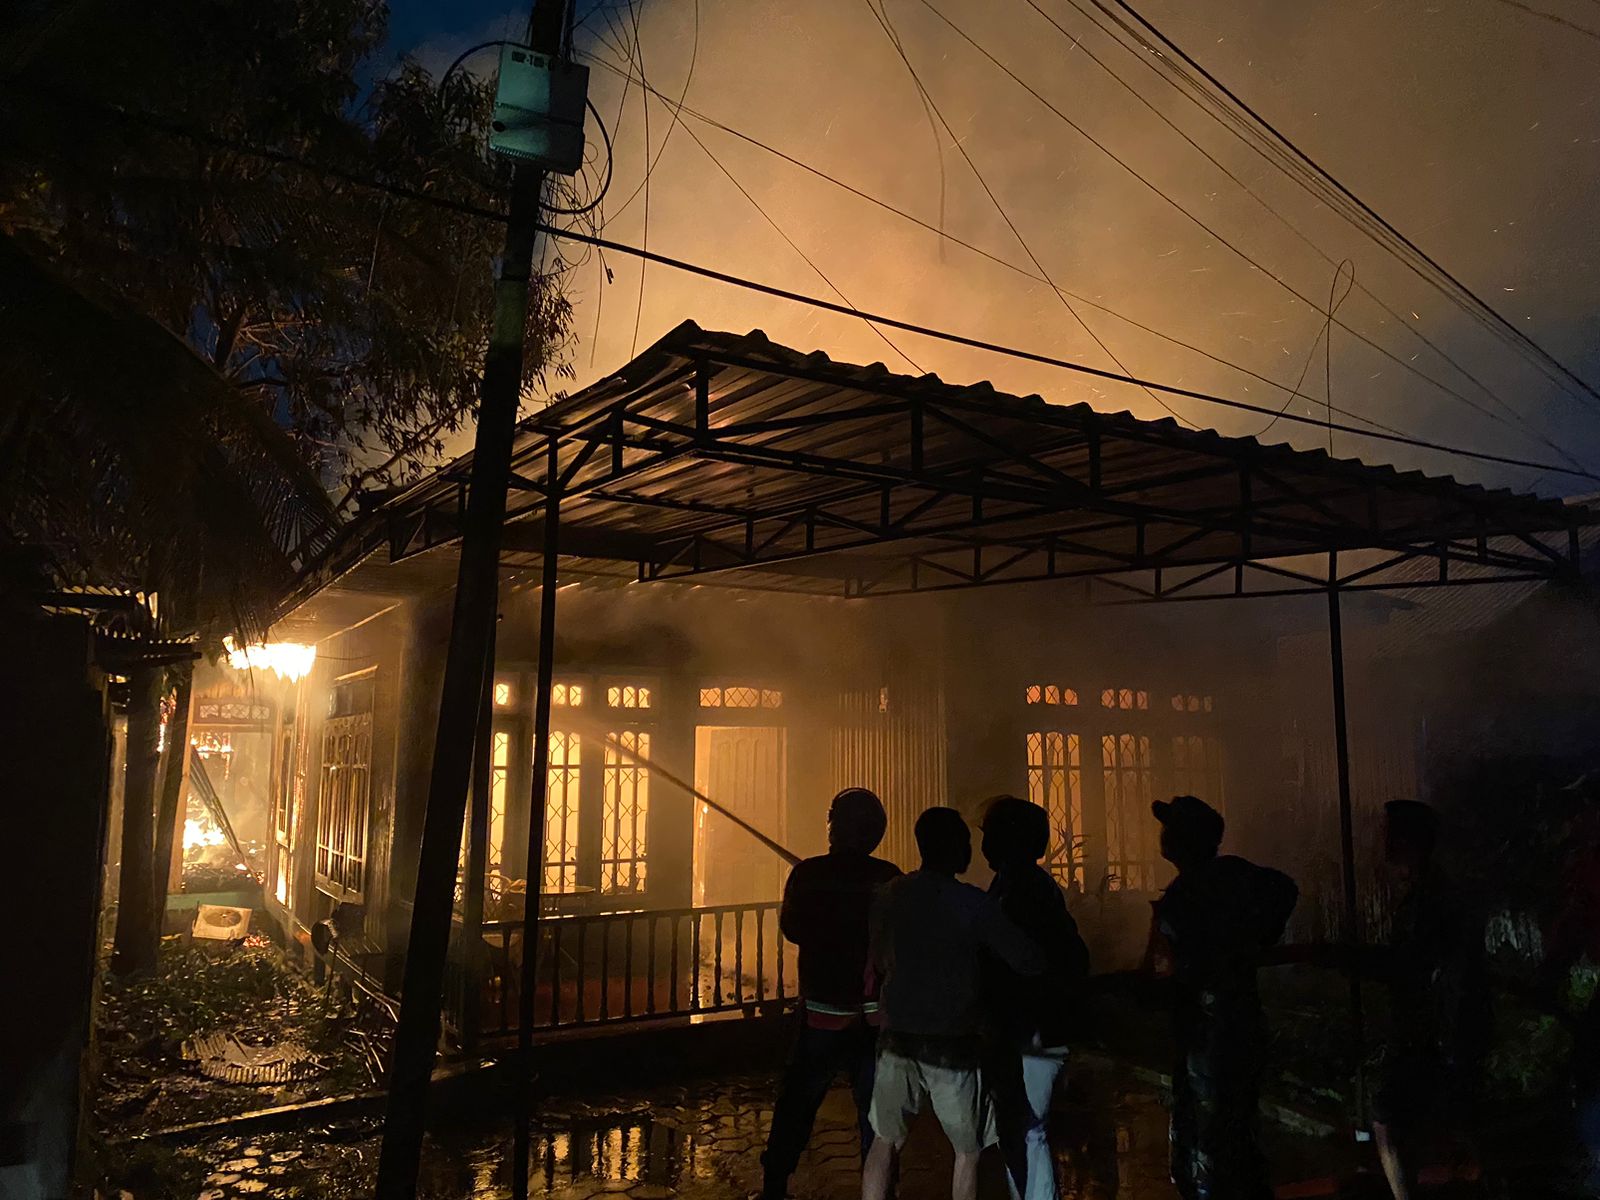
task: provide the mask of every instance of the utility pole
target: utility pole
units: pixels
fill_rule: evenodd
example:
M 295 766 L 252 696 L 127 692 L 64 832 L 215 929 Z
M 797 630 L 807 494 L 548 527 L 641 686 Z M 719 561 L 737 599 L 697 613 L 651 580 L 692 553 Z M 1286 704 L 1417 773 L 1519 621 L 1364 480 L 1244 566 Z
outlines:
M 390 1065 L 385 1126 L 376 1187 L 377 1200 L 414 1200 L 425 1124 L 425 1107 L 439 1036 L 441 996 L 451 927 L 454 884 L 481 702 L 491 663 L 498 598 L 498 558 L 523 368 L 524 337 L 540 200 L 547 172 L 541 162 L 518 161 L 514 168 L 501 274 L 495 284 L 493 328 L 485 362 L 466 513 L 462 523 L 459 568 L 419 861 L 399 1020 Z M 534 0 L 527 39 L 534 52 L 553 58 L 561 52 L 566 0 Z

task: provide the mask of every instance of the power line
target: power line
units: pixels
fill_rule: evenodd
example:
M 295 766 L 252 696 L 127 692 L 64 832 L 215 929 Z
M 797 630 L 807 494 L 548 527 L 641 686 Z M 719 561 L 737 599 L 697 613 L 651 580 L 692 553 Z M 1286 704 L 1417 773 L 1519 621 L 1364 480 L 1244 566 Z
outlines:
M 1024 0 L 1036 13 L 1216 169 L 1258 203 L 1272 217 L 1331 266 L 1339 267 L 1337 261 L 1247 182 L 1232 171 L 1050 14 L 1035 0 Z M 1487 386 L 1452 355 L 1419 330 L 1359 279 L 1355 286 L 1401 327 L 1407 330 L 1510 417 L 1533 438 L 1573 464 L 1579 465 L 1572 455 L 1534 427 L 1531 421 Z M 1189 100 L 1196 99 L 1164 77 L 1159 67 L 1103 27 L 1079 0 L 1067 1 L 1095 27 Z M 1234 124 L 1206 106 L 1200 106 L 1250 149 L 1262 154 L 1303 187 L 1311 187 L 1287 164 L 1266 152 Z M 1475 411 L 1496 421 L 1502 419 L 1418 371 L 1420 376 Z M 1313 188 L 1312 197 L 1328 202 L 1330 198 Z M 922 0 L 932 10 L 929 0 Z
M 1056 284 L 994 192 L 923 83 L 886 15 L 870 0 L 864 0 L 910 74 L 926 104 L 930 107 L 995 209 L 1031 262 L 1066 309 L 1105 355 L 1126 375 L 1128 369 L 1106 343 L 1087 323 Z M 1187 421 L 1163 399 L 1151 392 L 1151 398 L 1178 421 Z
M 1418 260 L 1436 274 L 1435 284 L 1442 280 L 1470 305 L 1480 321 L 1491 325 L 1534 357 L 1549 376 L 1553 372 L 1570 382 L 1594 401 L 1600 402 L 1600 392 L 1558 360 L 1523 331 L 1515 326 L 1317 162 L 1149 21 L 1127 0 L 1091 0 L 1099 9 L 1112 2 L 1129 14 L 1167 50 L 1178 56 L 1239 110 L 1316 175 L 1416 258 L 1406 264 L 1421 278 L 1427 280 L 1427 272 L 1417 265 Z
M 855 306 L 848 297 L 767 211 L 691 128 L 685 122 L 683 129 L 703 152 L 774 230 L 839 299 L 854 311 Z M 925 370 L 890 338 L 870 322 L 866 325 L 897 355 L 915 371 L 922 374 Z
M 642 182 L 643 198 L 642 245 L 648 250 L 650 215 L 650 182 L 654 166 L 650 158 L 650 108 L 648 95 L 641 91 L 641 102 L 644 136 L 645 173 Z M 641 260 L 638 297 L 629 358 L 636 354 L 646 283 L 647 260 Z M 647 79 L 638 22 L 637 7 L 633 0 L 629 0 L 629 10 L 633 33 L 633 49 L 641 80 Z M 674 121 L 662 143 L 662 152 L 671 133 Z
M 1497 0 L 1502 4 L 1537 18 L 1559 25 L 1600 42 L 1600 32 L 1575 22 L 1562 16 L 1537 9 L 1518 0 Z
M 690 107 L 684 106 L 682 110 L 685 115 L 759 149 L 878 208 L 968 251 L 1027 280 L 1049 287 L 1054 286 L 1051 280 L 945 230 L 780 149 Z M 1080 304 L 1102 312 L 1150 335 L 1286 393 L 1293 391 L 1288 386 L 1264 374 L 1160 330 L 1084 294 L 1064 288 L 1058 290 Z M 1335 408 L 1342 415 L 1397 435 L 1401 431 L 1362 414 Z M 627 76 L 621 69 L 590 53 L 589 62 L 620 76 Z M 645 88 L 664 103 L 672 103 L 671 99 L 653 87 Z
M 858 318 L 937 340 L 1105 380 L 1265 416 L 1275 416 L 1322 431 L 1328 429 L 1356 436 L 1483 461 L 1600 481 L 1600 474 L 1529 460 L 1466 449 L 1406 435 L 1391 434 L 1289 413 L 1279 414 L 1271 408 L 1174 385 L 1098 368 L 1077 362 L 906 321 L 767 284 L 594 235 L 584 234 L 541 223 L 538 229 L 545 234 L 647 259 L 654 263 L 736 287 L 853 318 Z
M 1265 416 L 1278 415 L 1270 408 L 1180 386 L 1141 378 L 858 309 L 608 239 L 539 222 L 536 229 L 549 236 L 634 257 L 731 286 L 942 341 L 1092 377 Z M 311 162 L 280 151 L 254 147 L 110 106 L 83 105 L 79 106 L 175 136 L 295 168 L 360 187 L 500 223 L 509 220 L 504 211 L 358 175 L 344 168 Z M 1599 473 L 1474 450 L 1405 435 L 1333 423 L 1334 430 L 1360 437 L 1475 460 L 1600 481 Z M 1324 430 L 1328 423 L 1286 412 L 1281 419 Z
M 1326 338 L 1331 346 L 1331 337 L 1334 315 L 1348 294 L 1355 281 L 1355 269 L 1352 260 L 1346 259 L 1337 266 L 1330 289 L 1328 306 L 1323 324 L 1310 346 L 1293 391 L 1276 416 L 1252 436 L 1257 439 L 1269 432 L 1294 401 L 1301 396 L 1301 390 L 1318 347 Z M 1336 295 L 1346 265 L 1350 268 L 1350 284 L 1341 295 Z M 1325 374 L 1325 396 L 1330 417 L 1333 410 L 1331 399 L 1331 388 L 1327 386 L 1326 377 L 1331 375 L 1331 361 Z
M 1319 306 L 1285 279 L 1187 208 L 1140 172 L 1037 90 L 928 0 L 922 0 L 925 5 L 968 44 L 1047 109 L 1148 189 L 1230 251 L 1314 311 L 1321 311 Z M 1480 412 L 1485 410 L 1461 393 L 1429 375 L 1348 323 L 1336 318 L 1338 326 L 1403 369 Z M 1564 457 L 1566 453 L 1536 433 L 1535 438 L 1542 441 Z

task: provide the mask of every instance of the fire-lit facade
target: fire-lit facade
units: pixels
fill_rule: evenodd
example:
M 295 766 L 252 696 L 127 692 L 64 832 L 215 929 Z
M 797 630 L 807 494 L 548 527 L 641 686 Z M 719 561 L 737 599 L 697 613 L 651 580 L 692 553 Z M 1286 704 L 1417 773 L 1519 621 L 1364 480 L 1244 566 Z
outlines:
M 822 848 L 827 798 L 850 784 L 878 790 L 891 814 L 884 854 L 912 864 L 911 823 L 930 804 L 975 808 L 1002 791 L 1030 796 L 1052 814 L 1051 869 L 1117 954 L 1139 939 L 1150 895 L 1165 883 L 1149 801 L 1176 792 L 1198 793 L 1228 814 L 1231 847 L 1284 846 L 1288 826 L 1324 827 L 1340 800 L 1290 781 L 1288 765 L 1306 742 L 1277 654 L 1285 636 L 1325 633 L 1343 605 L 1352 630 L 1381 619 L 1389 602 L 1354 594 L 1384 587 L 1543 579 L 1576 568 L 1583 510 L 1116 414 L 899 377 L 685 324 L 621 371 L 523 424 L 502 546 L 500 619 L 479 728 L 475 789 L 482 835 L 481 919 L 473 855 L 461 852 L 454 1013 L 460 1030 L 508 1028 L 522 971 L 530 880 L 540 895 L 536 1020 L 555 1025 L 760 1008 L 793 994 L 792 964 L 777 938 L 775 908 L 785 864 L 738 821 L 798 855 Z M 335 918 L 340 963 L 397 986 L 406 938 L 448 636 L 465 471 L 458 463 L 369 511 L 307 576 L 274 635 L 315 647 L 315 661 L 278 716 L 266 897 L 285 930 L 304 941 L 315 922 Z M 539 610 L 555 624 L 547 778 L 532 778 Z M 537 587 L 545 488 L 561 495 L 558 584 L 548 605 Z M 1439 576 L 1390 581 L 1421 562 Z
M 1198 641 L 1203 614 L 1130 610 L 1077 614 L 1065 624 L 1035 590 L 977 603 L 968 597 L 913 598 L 874 606 L 814 597 L 752 597 L 711 587 L 624 588 L 602 583 L 564 588 L 554 676 L 546 806 L 537 877 L 547 917 L 769 905 L 779 897 L 787 865 L 772 851 L 691 794 L 686 783 L 800 855 L 822 850 L 827 799 L 843 786 L 867 785 L 883 796 L 891 818 L 884 854 L 914 866 L 913 820 L 928 805 L 952 804 L 974 814 L 985 798 L 1005 791 L 1034 798 L 1053 816 L 1049 868 L 1071 892 L 1148 894 L 1165 882 L 1148 804 L 1177 790 L 1195 791 L 1231 813 L 1263 798 L 1261 765 L 1233 749 L 1271 738 L 1275 727 L 1251 674 L 1271 671 L 1272 630 L 1251 627 L 1242 639 Z M 448 592 L 369 596 L 370 617 L 351 607 L 364 593 L 347 581 L 287 618 L 289 627 L 318 648 L 312 673 L 288 690 L 272 778 L 272 841 L 265 873 L 266 902 L 285 928 L 306 943 L 311 925 L 340 911 L 345 956 L 380 982 L 397 983 L 428 776 L 448 620 Z M 484 920 L 521 922 L 528 893 L 536 589 L 507 580 L 490 698 Z M 764 950 L 776 955 L 775 932 L 763 928 Z

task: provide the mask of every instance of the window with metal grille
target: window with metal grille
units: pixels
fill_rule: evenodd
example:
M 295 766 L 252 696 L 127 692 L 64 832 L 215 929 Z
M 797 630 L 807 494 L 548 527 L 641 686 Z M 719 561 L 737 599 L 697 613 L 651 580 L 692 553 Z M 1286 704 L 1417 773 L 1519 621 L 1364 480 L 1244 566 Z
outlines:
M 1075 706 L 1079 704 L 1079 695 L 1074 689 L 1054 684 L 1031 684 L 1025 688 L 1025 700 L 1028 705 L 1063 706 Z
M 1043 730 L 1026 734 L 1028 799 L 1046 810 L 1049 818 L 1050 838 L 1045 866 L 1062 885 L 1076 885 L 1081 891 L 1084 883 L 1081 853 L 1082 805 L 1081 751 L 1079 734 L 1056 730 Z
M 490 772 L 488 834 L 487 842 L 486 871 L 491 874 L 504 873 L 504 857 L 510 762 L 510 732 L 496 729 L 492 737 Z
M 1214 699 L 1211 695 L 1183 694 L 1175 694 L 1171 699 L 1171 704 L 1174 712 L 1193 714 L 1212 713 L 1214 705 Z
M 1220 740 L 1211 736 L 1189 734 L 1174 736 L 1172 740 L 1174 789 L 1179 794 L 1194 795 L 1204 800 L 1220 812 L 1225 809 L 1223 748 Z
M 1110 709 L 1146 711 L 1149 707 L 1149 692 L 1144 690 L 1121 688 L 1107 688 L 1101 692 L 1101 706 Z
M 612 708 L 643 709 L 651 707 L 651 689 L 647 686 L 630 684 L 607 686 L 607 705 Z
M 622 730 L 609 735 L 618 745 L 607 744 L 604 757 L 602 799 L 602 828 L 600 870 L 600 891 L 607 894 L 639 893 L 645 891 L 647 875 L 647 845 L 649 802 L 649 771 L 632 756 L 649 757 L 650 733 L 636 730 Z
M 583 685 L 575 683 L 555 683 L 552 688 L 552 705 L 562 707 L 577 707 L 583 705 L 584 691 Z
M 498 681 L 494 684 L 493 693 L 493 702 L 495 707 L 509 707 L 512 703 L 514 694 L 511 683 L 507 681 Z
M 274 854 L 274 894 L 279 904 L 288 905 L 292 888 L 295 809 L 295 764 L 298 728 L 293 717 L 286 713 L 286 722 L 279 735 L 273 812 Z
M 317 816 L 317 840 L 314 875 L 319 888 L 337 899 L 359 901 L 364 894 L 366 846 L 369 819 L 373 683 L 371 674 L 358 679 L 337 684 L 331 699 L 332 716 L 325 722 L 322 743 L 321 784 Z
M 577 889 L 581 775 L 581 747 L 578 735 L 572 732 L 555 731 L 550 733 L 544 839 L 543 888 L 547 894 L 566 894 Z
M 751 709 L 759 708 L 774 709 L 782 707 L 783 699 L 781 691 L 750 686 L 729 686 L 725 687 L 704 687 L 699 690 L 700 707 L 711 707 Z
M 1124 889 L 1149 890 L 1156 885 L 1156 824 L 1151 813 L 1152 785 L 1150 738 L 1141 734 L 1119 733 L 1102 736 L 1103 789 L 1107 832 L 1108 869 L 1114 877 L 1115 885 Z

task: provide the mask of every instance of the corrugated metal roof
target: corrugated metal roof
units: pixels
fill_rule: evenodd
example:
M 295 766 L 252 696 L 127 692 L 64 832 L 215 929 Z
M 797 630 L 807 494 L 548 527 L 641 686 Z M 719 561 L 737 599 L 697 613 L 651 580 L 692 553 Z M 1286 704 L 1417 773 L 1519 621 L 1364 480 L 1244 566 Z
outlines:
M 523 421 L 514 447 L 513 472 L 527 486 L 544 480 L 552 439 L 565 480 L 562 509 L 563 573 L 622 580 L 710 575 L 729 585 L 833 593 L 871 581 L 889 590 L 947 575 L 970 584 L 1282 559 L 1372 548 L 1394 552 L 1434 546 L 1467 556 L 1505 534 L 1537 562 L 1524 537 L 1556 533 L 1555 555 L 1565 551 L 1566 532 L 1594 520 L 1588 510 L 1541 498 L 1215 432 L 1000 392 L 986 381 L 965 386 L 848 363 L 778 345 L 758 331 L 743 335 L 706 331 L 686 321 L 617 372 Z M 308 583 L 311 591 L 373 556 L 400 558 L 453 540 L 470 468 L 469 455 L 393 498 L 351 530 Z M 541 496 L 526 488 L 511 495 L 504 561 L 514 568 L 538 562 Z

